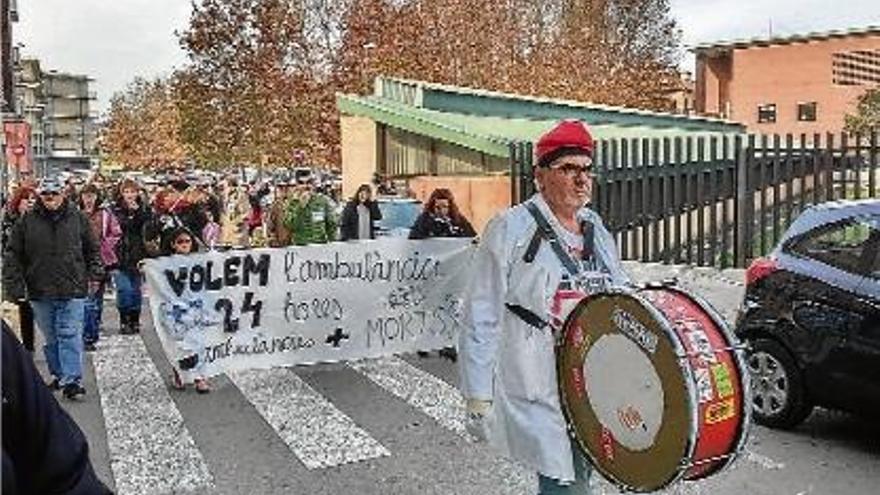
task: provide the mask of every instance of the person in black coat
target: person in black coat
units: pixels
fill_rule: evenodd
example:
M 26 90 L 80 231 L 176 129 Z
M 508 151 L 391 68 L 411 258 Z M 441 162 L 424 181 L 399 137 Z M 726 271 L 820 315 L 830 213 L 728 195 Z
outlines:
M 2 326 L 2 495 L 56 494 L 61 495 L 103 495 L 112 493 L 97 477 L 90 462 L 88 442 L 79 427 L 59 405 L 37 371 L 29 354 L 23 350 L 4 320 Z
M 455 202 L 454 197 L 450 190 L 445 188 L 438 188 L 433 191 L 423 211 L 415 221 L 410 231 L 409 239 L 420 239 L 442 237 L 475 237 L 476 233 L 469 221 L 461 214 Z
M 377 203 L 371 199 L 372 192 L 369 184 L 362 184 L 343 210 L 340 223 L 340 240 L 374 239 L 376 223 L 381 220 L 382 216 Z
M 3 279 L 9 297 L 15 300 L 29 300 L 37 323 L 45 337 L 44 351 L 49 369 L 54 378 L 53 386 L 64 390 L 64 396 L 69 399 L 75 399 L 87 393 L 82 385 L 83 322 L 86 296 L 96 290 L 105 275 L 99 252 L 99 246 L 86 215 L 80 211 L 63 195 L 60 184 L 50 179 L 44 180 L 39 189 L 39 200 L 31 211 L 27 212 L 13 228 L 8 244 L 5 248 Z
M 154 228 L 153 215 L 150 208 L 140 195 L 140 188 L 137 183 L 129 179 L 125 179 L 120 183 L 118 196 L 113 212 L 119 222 L 122 236 L 116 246 L 118 261 L 117 269 L 114 273 L 114 284 L 117 290 L 117 307 L 120 317 L 120 334 L 131 334 L 139 332 L 142 301 L 142 277 L 140 271 L 140 262 L 149 256 L 146 239 L 156 236 L 149 231 Z
M 72 202 L 67 199 L 53 186 L 41 186 L 40 198 L 31 211 L 26 212 L 13 228 L 5 247 L 4 283 L 11 297 L 18 299 L 44 300 L 84 298 L 88 295 L 89 283 L 101 280 L 104 272 L 100 257 L 98 244 L 91 230 L 89 220 Z

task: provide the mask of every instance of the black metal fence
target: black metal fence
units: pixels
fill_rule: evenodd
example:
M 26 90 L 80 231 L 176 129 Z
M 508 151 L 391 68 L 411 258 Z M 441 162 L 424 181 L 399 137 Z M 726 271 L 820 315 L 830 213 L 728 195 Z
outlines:
M 599 141 L 594 159 L 597 174 L 593 191 L 593 205 L 617 239 L 619 251 L 624 259 L 721 267 L 744 267 L 755 257 L 768 253 L 797 214 L 812 204 L 841 199 L 879 198 L 880 191 L 880 147 L 876 131 L 868 136 L 835 135 L 735 136 L 716 135 L 649 139 L 616 139 Z M 515 143 L 511 148 L 511 196 L 516 203 L 532 194 L 534 186 L 531 174 L 532 148 L 530 143 Z

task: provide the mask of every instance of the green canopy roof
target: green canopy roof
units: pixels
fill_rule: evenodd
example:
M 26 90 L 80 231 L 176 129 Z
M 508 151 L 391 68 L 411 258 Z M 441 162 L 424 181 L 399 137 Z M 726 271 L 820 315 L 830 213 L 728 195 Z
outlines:
M 596 139 L 633 138 L 657 138 L 743 132 L 744 128 L 739 124 L 713 119 L 691 118 L 675 115 L 571 102 L 541 99 L 432 84 L 381 78 L 377 82 L 377 94 L 366 96 L 337 94 L 337 107 L 341 113 L 366 117 L 388 126 L 466 147 L 494 156 L 508 157 L 510 143 L 517 141 L 533 141 L 563 118 L 580 118 L 589 124 Z

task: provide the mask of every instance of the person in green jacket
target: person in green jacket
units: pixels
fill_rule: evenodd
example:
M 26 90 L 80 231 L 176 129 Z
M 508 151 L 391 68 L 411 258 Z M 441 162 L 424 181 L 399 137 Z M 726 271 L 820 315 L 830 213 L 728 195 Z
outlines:
M 284 224 L 292 233 L 292 243 L 296 245 L 321 244 L 336 240 L 337 222 L 332 202 L 324 195 L 314 192 L 310 185 L 302 185 L 297 187 L 293 195 L 287 204 L 284 219 Z

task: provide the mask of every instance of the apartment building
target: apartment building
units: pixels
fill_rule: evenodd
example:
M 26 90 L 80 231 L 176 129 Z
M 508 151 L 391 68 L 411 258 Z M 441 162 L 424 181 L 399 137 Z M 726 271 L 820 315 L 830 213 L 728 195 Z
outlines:
M 695 47 L 696 69 L 695 107 L 698 114 L 728 119 L 744 123 L 750 133 L 809 134 L 842 131 L 844 124 L 844 116 L 854 111 L 858 97 L 868 89 L 880 86 L 880 25 L 866 28 L 749 40 L 703 44 Z

